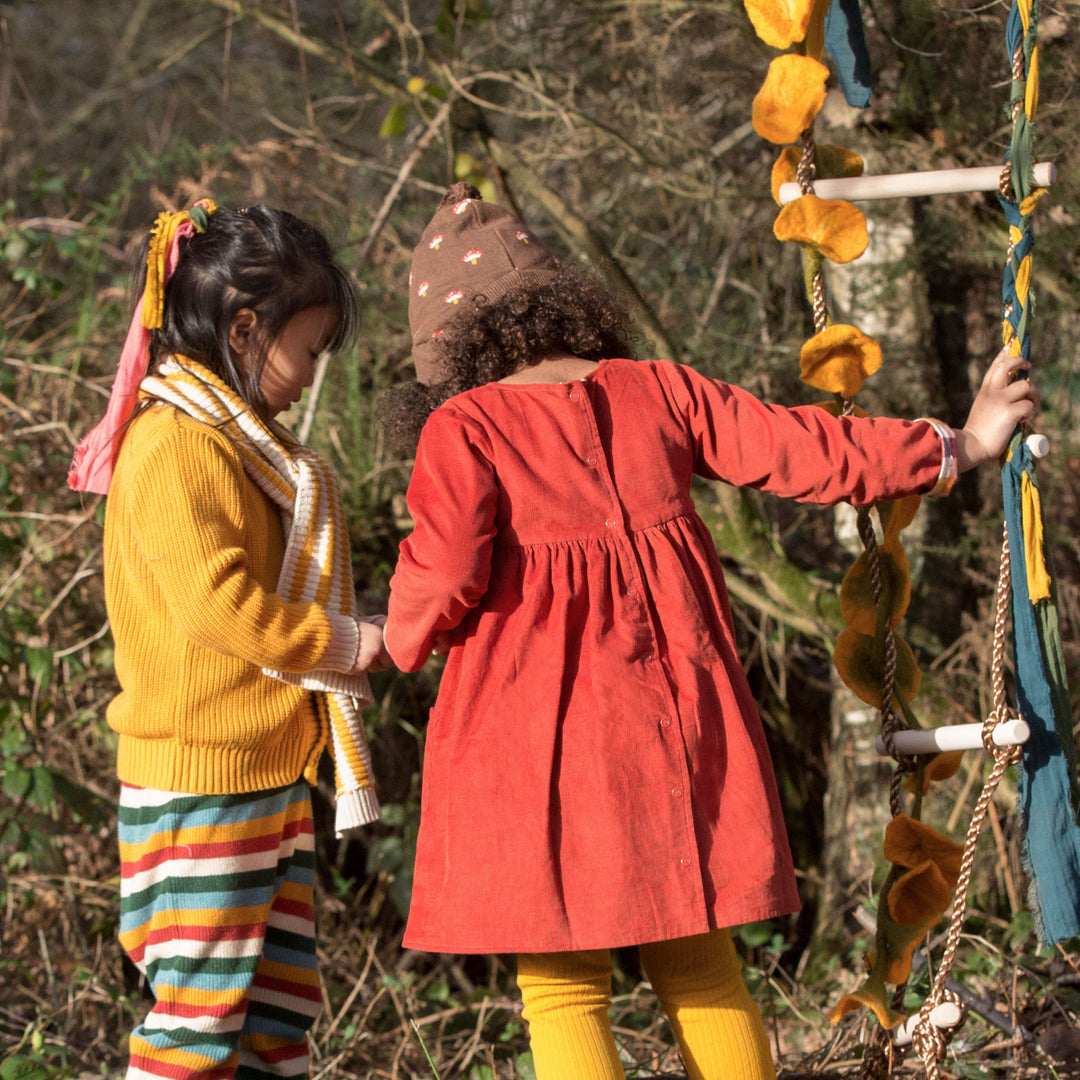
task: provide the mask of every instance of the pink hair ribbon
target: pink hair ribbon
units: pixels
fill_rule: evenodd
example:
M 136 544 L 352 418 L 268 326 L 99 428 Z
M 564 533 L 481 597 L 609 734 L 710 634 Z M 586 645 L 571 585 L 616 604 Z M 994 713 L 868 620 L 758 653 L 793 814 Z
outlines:
M 179 260 L 181 238 L 189 238 L 216 208 L 210 199 L 198 201 L 192 209 L 201 208 L 205 213 L 183 211 L 179 213 L 163 212 L 156 220 L 149 247 L 147 281 L 143 295 L 137 303 L 124 344 L 105 416 L 80 442 L 75 451 L 66 482 L 73 490 L 107 495 L 112 476 L 120 434 L 133 413 L 137 400 L 140 383 L 147 373 L 151 330 L 162 326 L 162 305 L 164 290 Z

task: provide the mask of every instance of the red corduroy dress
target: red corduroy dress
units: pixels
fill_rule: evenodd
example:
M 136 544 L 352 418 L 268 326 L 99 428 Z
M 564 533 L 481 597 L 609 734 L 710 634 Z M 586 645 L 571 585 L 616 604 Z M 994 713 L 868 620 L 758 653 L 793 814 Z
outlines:
M 789 409 L 764 405 L 747 393 L 670 362 L 605 361 L 586 379 L 560 384 L 490 384 L 450 399 L 425 424 L 408 493 L 415 529 L 403 544 L 391 586 L 386 641 L 395 662 L 406 671 L 422 666 L 440 632 L 455 631 L 426 738 L 421 821 L 405 946 L 439 952 L 545 952 L 611 947 L 668 939 L 792 912 L 799 904 L 783 820 L 763 730 L 736 650 L 731 612 L 713 539 L 694 509 L 690 491 L 694 474 L 806 501 L 870 503 L 932 488 L 941 470 L 942 443 L 930 423 L 833 417 L 815 406 Z

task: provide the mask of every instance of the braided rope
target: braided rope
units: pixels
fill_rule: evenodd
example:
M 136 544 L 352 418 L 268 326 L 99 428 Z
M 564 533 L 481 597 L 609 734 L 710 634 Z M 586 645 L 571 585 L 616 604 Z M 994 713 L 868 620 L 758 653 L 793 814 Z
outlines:
M 796 181 L 799 185 L 801 195 L 813 194 L 813 183 L 816 178 L 816 168 L 814 161 L 816 146 L 813 122 L 801 134 L 803 146 L 796 170 Z M 811 282 L 812 306 L 815 333 L 825 329 L 828 323 L 825 295 L 824 276 L 822 267 L 819 261 Z
M 887 751 L 899 764 L 893 772 L 890 783 L 890 810 L 894 817 L 902 812 L 902 783 L 904 774 L 914 769 L 914 759 L 901 755 L 896 751 L 894 737 L 897 731 L 903 730 L 906 726 L 894 705 L 897 659 L 896 641 L 891 621 L 886 617 L 883 634 L 884 657 L 879 714 L 880 726 Z M 879 549 L 868 511 L 860 511 L 857 518 L 858 532 L 867 555 L 875 606 L 880 604 L 883 590 Z
M 888 1080 L 892 1073 L 892 1062 L 891 1043 L 887 1040 L 881 1043 L 874 1042 L 866 1048 L 858 1076 L 862 1080 Z
M 925 1065 L 927 1080 L 939 1080 L 938 1060 L 942 1056 L 955 1029 L 944 1031 L 934 1026 L 929 1019 L 929 1013 L 935 1006 L 926 1001 L 920 1010 L 918 1023 L 912 1032 L 912 1041 L 914 1049 Z M 961 1017 L 959 1027 L 966 1016 L 966 1010 L 957 994 L 951 991 L 944 991 L 944 1000 L 950 1001 L 959 1007 Z
M 1002 197 L 1010 201 L 1016 201 L 1017 197 L 1012 182 L 1012 167 L 1011 160 L 1006 159 L 1000 171 L 998 189 Z M 1011 75 L 1013 83 L 1022 83 L 1025 78 L 1025 70 L 1023 46 L 1022 40 L 1013 51 L 1011 62 Z M 1015 124 L 1020 111 L 1024 108 L 1024 100 L 1022 96 L 1013 100 L 1010 111 L 1011 121 Z M 1010 243 L 1010 255 L 1013 247 Z
M 989 805 L 1006 769 L 1020 760 L 1022 750 L 1019 746 L 997 747 L 992 738 L 994 728 L 1000 723 L 1017 715 L 1006 703 L 1004 668 L 1006 632 L 1011 596 L 1011 559 L 1008 534 L 1004 531 L 997 588 L 992 663 L 992 680 L 994 707 L 981 726 L 983 747 L 994 759 L 994 765 L 984 784 L 972 814 L 965 840 L 946 944 L 935 980 L 920 1012 L 920 1019 L 913 1032 L 913 1044 L 926 1069 L 927 1080 L 939 1080 L 938 1061 L 959 1026 L 944 1032 L 929 1023 L 929 1011 L 946 1000 L 960 1001 L 944 988 L 953 964 L 966 913 L 967 898 L 976 846 Z

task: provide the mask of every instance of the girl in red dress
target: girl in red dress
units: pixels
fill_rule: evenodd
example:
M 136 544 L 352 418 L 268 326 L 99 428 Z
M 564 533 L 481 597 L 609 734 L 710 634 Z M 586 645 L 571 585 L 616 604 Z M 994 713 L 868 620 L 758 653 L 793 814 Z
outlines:
M 1002 355 L 993 363 L 963 431 L 934 421 L 834 418 L 819 407 L 778 408 L 679 364 L 631 361 L 626 312 L 602 286 L 559 262 L 517 218 L 461 183 L 448 191 L 415 252 L 410 283 L 410 320 L 418 382 L 390 394 L 383 420 L 398 442 L 420 436 L 407 500 L 414 522 L 391 583 L 385 645 L 402 670 L 416 671 L 435 650 L 448 656 L 426 741 L 421 823 L 405 946 L 437 952 L 514 953 L 538 1080 L 614 1080 L 624 1075 L 609 1023 L 612 947 L 634 945 L 676 1033 L 690 1078 L 757 1080 L 775 1075 L 764 1025 L 745 985 L 727 927 L 797 911 L 795 877 L 764 735 L 736 650 L 732 615 L 713 539 L 694 509 L 690 485 L 695 475 L 810 502 L 867 504 L 919 492 L 943 494 L 959 471 L 999 455 L 1016 424 L 1034 414 L 1038 398 L 1027 380 L 1009 380 L 1026 362 Z

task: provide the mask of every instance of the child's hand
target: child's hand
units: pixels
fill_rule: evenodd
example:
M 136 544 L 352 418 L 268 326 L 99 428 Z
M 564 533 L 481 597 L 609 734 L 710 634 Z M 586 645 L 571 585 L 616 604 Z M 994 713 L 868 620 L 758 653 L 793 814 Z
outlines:
M 1030 369 L 1030 363 L 1019 356 L 1010 356 L 1006 346 L 994 359 L 986 372 L 963 429 L 956 432 L 957 440 L 958 470 L 962 472 L 998 457 L 1003 453 L 1016 426 L 1033 418 L 1038 411 L 1040 400 L 1037 389 L 1029 380 L 1016 374 Z
M 386 621 L 386 615 L 376 615 L 356 618 L 359 635 L 359 646 L 357 656 L 350 674 L 385 670 L 393 665 L 384 643 L 382 629 Z

